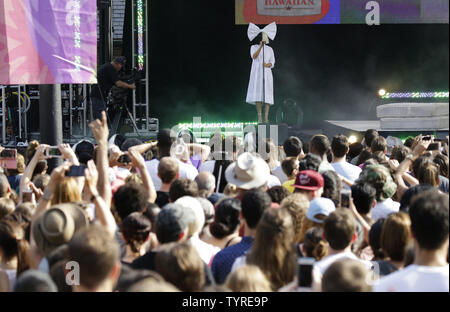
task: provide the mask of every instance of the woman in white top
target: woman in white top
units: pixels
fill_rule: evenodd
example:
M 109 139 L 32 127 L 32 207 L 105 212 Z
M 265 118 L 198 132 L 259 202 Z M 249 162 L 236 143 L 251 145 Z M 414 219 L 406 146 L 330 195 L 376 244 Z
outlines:
M 23 228 L 15 223 L 7 221 L 1 221 L 0 224 L 0 292 L 7 292 L 12 291 L 18 276 L 29 268 L 29 244 L 25 239 L 25 234 Z
M 258 116 L 258 122 L 262 124 L 262 104 L 265 103 L 265 122 L 269 123 L 269 107 L 274 104 L 273 81 L 272 68 L 274 68 L 275 62 L 275 58 L 273 50 L 269 45 L 268 47 L 269 40 L 267 34 L 263 32 L 262 35 L 262 39 L 259 45 L 252 45 L 250 54 L 253 61 L 252 64 L 250 78 L 247 95 L 246 102 L 250 104 L 256 105 Z M 264 88 L 263 85 L 263 80 L 264 82 Z

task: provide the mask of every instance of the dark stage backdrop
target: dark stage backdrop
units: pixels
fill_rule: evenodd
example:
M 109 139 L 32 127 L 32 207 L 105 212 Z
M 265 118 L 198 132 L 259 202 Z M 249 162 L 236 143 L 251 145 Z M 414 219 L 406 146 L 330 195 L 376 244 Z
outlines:
M 305 123 L 312 128 L 319 121 L 326 119 L 342 120 L 363 119 L 376 119 L 377 90 L 383 87 L 389 91 L 448 91 L 449 79 L 448 46 L 448 25 L 423 25 L 383 25 L 379 26 L 353 25 L 279 25 L 277 37 L 270 44 L 274 49 L 276 60 L 274 74 L 275 106 L 272 110 L 271 120 L 275 120 L 275 108 L 287 98 L 294 98 L 303 108 Z M 247 37 L 247 26 L 235 25 L 234 1 L 188 0 L 190 1 L 166 0 L 162 1 L 149 1 L 149 46 L 150 68 L 150 108 L 152 117 L 159 118 L 162 126 L 169 127 L 178 122 L 191 121 L 193 116 L 201 116 L 204 121 L 247 121 L 256 119 L 255 107 L 245 103 L 251 64 L 250 51 L 251 44 Z

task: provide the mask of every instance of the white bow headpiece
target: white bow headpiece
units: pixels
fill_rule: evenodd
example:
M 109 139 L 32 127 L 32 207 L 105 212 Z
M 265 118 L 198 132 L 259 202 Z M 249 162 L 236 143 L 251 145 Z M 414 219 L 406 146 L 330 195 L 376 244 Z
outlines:
M 262 32 L 262 33 L 266 33 L 271 40 L 274 40 L 275 37 L 277 32 L 277 27 L 275 22 L 273 22 L 265 27 L 261 30 L 259 27 L 252 23 L 249 24 L 248 32 L 248 36 L 250 40 L 251 41 Z

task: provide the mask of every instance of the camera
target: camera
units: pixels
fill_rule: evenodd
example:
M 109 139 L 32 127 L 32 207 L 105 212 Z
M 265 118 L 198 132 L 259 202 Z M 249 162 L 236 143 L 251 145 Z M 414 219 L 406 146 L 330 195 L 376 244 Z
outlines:
M 118 162 L 122 164 L 127 164 L 131 163 L 131 160 L 129 156 L 128 157 L 128 153 L 125 153 L 119 157 Z
M 58 147 L 54 146 L 50 146 L 46 151 L 46 155 L 47 157 L 56 158 L 61 158 L 62 156 L 62 155 Z

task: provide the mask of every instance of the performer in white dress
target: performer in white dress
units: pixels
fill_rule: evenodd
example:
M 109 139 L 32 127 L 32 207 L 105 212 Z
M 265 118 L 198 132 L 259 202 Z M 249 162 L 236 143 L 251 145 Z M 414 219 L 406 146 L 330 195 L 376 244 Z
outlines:
M 265 105 L 265 122 L 269 124 L 269 106 L 274 104 L 273 79 L 272 70 L 275 64 L 275 58 L 273 50 L 270 46 L 266 46 L 269 42 L 269 37 L 273 40 L 276 35 L 276 24 L 272 23 L 261 30 L 254 24 L 250 23 L 248 31 L 248 35 L 251 42 L 259 33 L 262 33 L 262 39 L 259 45 L 252 45 L 251 48 L 250 55 L 253 61 L 251 71 L 249 85 L 247 95 L 246 102 L 250 104 L 256 105 L 258 116 L 258 122 L 262 123 L 262 110 L 263 102 Z M 265 81 L 264 86 L 263 85 L 263 80 Z

